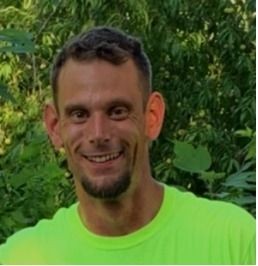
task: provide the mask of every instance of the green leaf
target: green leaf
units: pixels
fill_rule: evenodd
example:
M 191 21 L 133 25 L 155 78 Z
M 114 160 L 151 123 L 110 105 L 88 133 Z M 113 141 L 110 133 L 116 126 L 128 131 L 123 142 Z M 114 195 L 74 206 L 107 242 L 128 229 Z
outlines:
M 239 189 L 244 189 L 255 190 L 255 172 L 253 171 L 248 171 L 246 172 L 238 172 L 234 174 L 229 176 L 226 181 L 226 182 L 223 183 L 224 186 L 229 187 L 233 187 Z M 253 181 L 251 184 L 250 181 Z
M 0 52 L 8 52 L 20 54 L 29 52 L 33 52 L 34 50 L 29 46 L 21 45 L 17 45 L 17 44 L 14 46 L 8 46 L 0 47 Z
M 255 159 L 256 157 L 256 142 L 255 137 L 250 143 L 249 145 L 247 154 L 245 159 L 247 160 L 251 159 Z
M 32 38 L 32 34 L 22 30 L 12 29 L 2 29 L 4 30 L 0 30 L 0 40 L 9 41 L 15 40 L 18 41 L 31 40 Z
M 62 170 L 56 163 L 52 162 L 49 163 L 43 167 L 39 169 L 40 174 L 45 177 L 47 176 L 49 180 L 51 180 L 59 177 L 63 177 L 65 172 L 63 168 Z
M 14 189 L 18 189 L 19 187 L 24 185 L 31 179 L 33 175 L 32 171 L 27 168 L 23 168 L 19 173 L 12 175 L 9 181 L 9 183 Z
M 236 133 L 233 133 L 237 136 L 244 137 L 252 137 L 254 133 L 254 131 L 248 127 L 247 128 L 243 130 L 238 130 L 234 132 Z
M 208 148 L 202 147 L 204 146 L 199 146 L 195 149 L 192 145 L 185 142 L 176 141 L 175 144 L 174 151 L 176 155 L 176 157 L 174 161 L 174 165 L 178 168 L 182 170 L 194 173 L 203 173 L 201 172 L 208 170 L 211 165 L 211 157 L 207 149 Z
M 32 40 L 32 34 L 29 33 L 21 30 L 9 29 L 3 29 L 5 30 L 0 30 L 0 41 L 4 41 L 6 44 L 6 42 L 11 44 L 9 45 L 0 47 L 0 52 L 6 52 L 21 53 L 25 53 L 30 52 L 30 53 L 34 52 L 35 48 L 34 43 Z
M 8 101 L 12 101 L 10 102 L 15 103 L 15 100 L 11 94 L 10 94 L 6 85 L 0 82 L 0 98 L 1 96 L 4 100 Z
M 21 211 L 21 210 L 18 209 L 18 210 L 13 211 L 10 215 L 14 221 L 20 223 L 24 223 L 28 222 L 28 220 Z
M 38 156 L 40 152 L 40 145 L 37 143 L 33 143 L 29 144 L 30 145 L 24 147 L 24 148 L 21 152 L 20 157 L 19 159 L 25 162 L 26 161 L 30 161 L 31 158 L 34 158 Z
M 205 181 L 211 182 L 215 180 L 221 179 L 221 178 L 225 177 L 225 173 L 217 173 L 214 171 L 210 171 L 206 172 L 202 172 L 199 178 Z
M 236 198 L 231 199 L 231 201 L 241 206 L 249 204 L 255 204 L 256 200 L 256 197 L 255 197 L 251 195 L 249 196 L 243 196 Z

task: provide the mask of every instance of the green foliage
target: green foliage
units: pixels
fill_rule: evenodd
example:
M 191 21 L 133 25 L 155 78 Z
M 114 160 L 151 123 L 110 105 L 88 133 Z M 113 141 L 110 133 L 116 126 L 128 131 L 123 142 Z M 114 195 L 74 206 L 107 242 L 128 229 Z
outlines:
M 202 172 L 206 170 L 210 167 L 211 163 L 211 158 L 209 153 L 207 149 L 201 146 L 199 146 L 195 149 L 192 145 L 185 142 L 183 142 L 175 141 L 174 151 L 176 155 L 174 162 L 175 167 L 176 167 L 182 170 L 188 171 L 192 173 L 198 173 Z
M 191 174 L 198 174 L 196 177 L 201 180 L 206 184 L 207 190 L 204 194 L 210 198 L 223 199 L 223 200 L 233 202 L 245 208 L 255 215 L 255 205 L 256 199 L 254 194 L 256 189 L 255 171 L 250 169 L 254 164 L 253 160 L 256 155 L 251 152 L 250 154 L 250 144 L 249 142 L 245 164 L 236 172 L 228 176 L 222 184 L 216 189 L 216 182 L 225 177 L 225 172 L 217 173 L 213 170 L 207 171 L 211 165 L 211 157 L 208 151 L 205 147 L 199 146 L 195 149 L 191 144 L 176 141 L 174 148 L 175 153 L 174 166 Z M 248 128 L 247 130 L 240 130 L 235 133 L 238 135 L 252 138 L 253 134 L 252 130 Z
M 0 40 L 4 42 L 5 43 L 9 43 L 9 45 L 5 46 L 0 46 L 0 53 L 3 52 L 9 52 L 21 54 L 20 53 L 34 52 L 35 48 L 34 49 L 34 44 L 32 40 L 32 34 L 30 34 L 26 32 L 13 29 L 5 29 L 0 31 Z
M 254 162 L 251 161 L 246 163 L 235 173 L 227 177 L 225 181 L 216 196 L 221 199 L 233 202 L 245 208 L 254 215 L 256 214 L 256 200 L 255 196 L 256 186 L 256 174 L 253 168 Z
M 70 175 L 66 169 L 66 163 L 59 152 L 54 152 L 47 138 L 42 125 L 42 106 L 50 98 L 49 73 L 53 58 L 57 51 L 68 38 L 95 25 L 106 25 L 118 27 L 137 36 L 141 39 L 153 65 L 153 87 L 164 95 L 167 103 L 166 121 L 159 139 L 152 144 L 151 155 L 153 174 L 157 179 L 194 192 L 199 195 L 233 202 L 242 206 L 253 214 L 255 213 L 255 89 L 255 2 L 247 0 L 213 1 L 167 0 L 163 1 L 145 0 L 124 1 L 120 0 L 74 0 L 68 1 L 54 0 L 16 1 L 2 0 L 0 11 L 1 22 L 0 29 L 0 161 L 0 242 L 15 231 L 23 227 L 34 224 L 42 217 L 50 217 L 59 207 L 68 205 L 75 200 Z
M 11 93 L 10 94 L 6 85 L 0 82 L 0 97 L 4 98 L 2 99 L 8 100 L 14 102 L 14 99 Z
M 0 53 L 3 52 L 21 53 L 33 52 L 34 50 L 34 44 L 32 40 L 32 35 L 27 33 L 26 32 L 13 29 L 6 29 L 4 30 L 0 30 Z M 0 84 L 0 95 L 3 99 L 7 100 L 14 101 L 14 99 L 10 93 L 9 93 L 5 84 L 1 83 Z M 7 43 L 9 45 L 4 45 Z
M 68 205 L 74 200 L 73 184 L 69 178 L 70 174 L 64 169 L 65 162 L 63 157 L 55 153 L 49 143 L 47 136 L 44 132 L 43 126 L 40 118 L 41 112 L 42 101 L 37 101 L 37 93 L 27 96 L 19 95 L 16 100 L 16 104 L 6 103 L 3 108 L 3 113 L 0 119 L 0 153 L 2 156 L 0 162 L 0 192 L 1 196 L 0 207 L 0 221 L 1 225 L 0 232 L 0 242 L 15 231 L 29 225 L 33 225 L 42 217 L 51 217 L 58 207 Z

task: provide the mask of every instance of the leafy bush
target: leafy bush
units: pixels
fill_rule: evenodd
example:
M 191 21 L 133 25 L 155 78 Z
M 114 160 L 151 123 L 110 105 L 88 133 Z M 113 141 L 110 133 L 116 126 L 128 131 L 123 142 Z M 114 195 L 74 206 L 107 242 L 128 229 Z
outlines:
M 152 144 L 151 159 L 154 176 L 159 180 L 194 192 L 198 195 L 235 202 L 254 214 L 255 210 L 254 192 L 255 188 L 255 39 L 255 1 L 232 0 L 228 1 L 204 1 L 176 0 L 172 1 L 134 0 L 130 1 L 110 0 L 80 1 L 76 0 L 66 1 L 57 0 L 14 1 L 3 0 L 0 11 L 1 20 L 0 33 L 0 103 L 1 107 L 0 120 L 0 224 L 0 242 L 15 231 L 23 227 L 35 224 L 41 217 L 49 217 L 61 206 L 68 205 L 75 200 L 73 185 L 62 154 L 53 151 L 42 126 L 42 107 L 45 101 L 50 98 L 49 75 L 52 60 L 57 51 L 70 36 L 96 25 L 106 25 L 118 27 L 141 38 L 153 65 L 153 88 L 162 92 L 167 102 L 166 121 L 160 138 Z

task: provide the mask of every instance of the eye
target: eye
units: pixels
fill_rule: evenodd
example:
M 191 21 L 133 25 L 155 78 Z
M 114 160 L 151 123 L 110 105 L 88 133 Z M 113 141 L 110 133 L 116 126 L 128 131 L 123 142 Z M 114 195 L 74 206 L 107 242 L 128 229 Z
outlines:
M 84 110 L 73 110 L 70 114 L 70 116 L 71 120 L 75 123 L 81 123 L 86 121 L 89 116 L 88 112 Z
M 109 113 L 110 118 L 114 120 L 122 120 L 127 118 L 129 114 L 129 111 L 127 107 L 122 106 L 119 106 L 111 108 L 110 112 Z

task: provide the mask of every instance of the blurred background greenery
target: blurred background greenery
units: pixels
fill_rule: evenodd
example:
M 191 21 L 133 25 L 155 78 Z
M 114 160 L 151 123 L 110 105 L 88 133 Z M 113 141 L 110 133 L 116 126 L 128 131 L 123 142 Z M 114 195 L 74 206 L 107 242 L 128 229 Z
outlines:
M 49 73 L 54 56 L 68 38 L 93 26 L 106 25 L 117 27 L 140 38 L 153 65 L 153 88 L 163 93 L 166 100 L 166 121 L 160 137 L 151 147 L 151 159 L 154 178 L 184 190 L 189 190 L 200 196 L 237 203 L 255 216 L 255 19 L 255 1 L 241 0 L 166 0 L 162 1 L 146 0 L 72 0 L 68 1 L 56 0 L 2 0 L 0 8 L 0 197 L 0 243 L 17 230 L 35 224 L 39 219 L 51 217 L 59 207 L 69 205 L 76 200 L 70 173 L 66 169 L 66 164 L 63 154 L 54 152 L 44 131 L 42 120 L 42 109 L 44 102 L 51 98 L 49 80 Z

